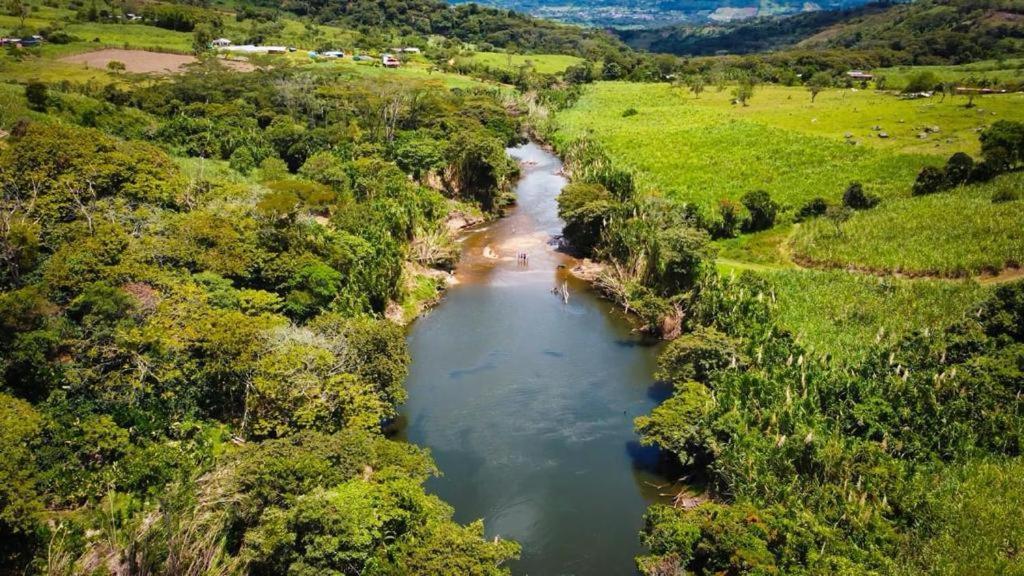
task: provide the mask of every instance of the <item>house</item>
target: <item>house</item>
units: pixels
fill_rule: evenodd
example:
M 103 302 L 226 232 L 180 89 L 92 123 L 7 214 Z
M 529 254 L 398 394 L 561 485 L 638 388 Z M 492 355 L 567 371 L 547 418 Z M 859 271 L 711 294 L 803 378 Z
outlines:
M 398 50 L 399 52 L 409 54 L 417 54 L 422 53 L 420 49 L 416 47 L 405 47 Z
M 372 57 L 367 55 L 361 54 L 357 54 L 359 55 L 354 56 L 353 60 L 356 61 L 372 61 L 375 59 Z
M 326 51 L 321 54 L 324 58 L 337 59 L 344 58 L 344 52 L 339 50 L 334 50 L 330 51 Z
M 135 13 L 126 13 L 124 16 L 125 19 L 131 22 L 135 22 L 143 20 L 142 16 L 134 14 Z
M 400 62 L 397 58 L 390 54 L 386 54 L 382 55 L 382 64 L 387 68 L 397 68 L 400 66 Z
M 211 46 L 215 48 L 224 48 L 228 47 L 232 45 L 232 41 L 228 39 L 224 38 L 219 38 L 211 41 Z
M 871 74 L 860 70 L 851 70 L 846 72 L 846 76 L 851 79 L 856 80 L 870 81 L 875 77 Z

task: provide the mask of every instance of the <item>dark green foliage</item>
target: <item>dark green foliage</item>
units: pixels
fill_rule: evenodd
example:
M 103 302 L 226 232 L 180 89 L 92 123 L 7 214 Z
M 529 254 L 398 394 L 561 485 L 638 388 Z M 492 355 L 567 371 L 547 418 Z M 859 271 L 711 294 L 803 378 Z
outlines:
M 797 212 L 794 219 L 795 221 L 800 222 L 815 217 L 821 216 L 825 214 L 828 207 L 827 201 L 823 198 L 818 197 L 811 200 L 802 205 Z
M 104 90 L 51 105 L 53 116 L 17 125 L 0 150 L 0 351 L 0 563 L 33 573 L 57 557 L 68 574 L 97 558 L 118 558 L 118 569 L 138 574 L 223 573 L 507 573 L 502 564 L 518 553 L 515 543 L 484 541 L 482 525 L 456 525 L 447 506 L 423 491 L 422 483 L 435 469 L 426 454 L 383 437 L 382 426 L 397 415 L 409 360 L 402 329 L 381 318 L 386 308 L 404 297 L 403 271 L 410 245 L 421 234 L 448 239 L 442 226 L 452 198 L 499 207 L 516 168 L 503 153 L 520 128 L 492 95 L 406 80 L 337 82 L 335 77 L 282 68 L 265 75 L 228 73 L 212 60 L 195 71 L 148 83 L 127 76 L 114 93 Z M 190 7 L 158 6 L 168 28 L 188 27 Z M 454 175 L 444 193 L 418 183 L 428 177 Z M 398 101 L 399 113 L 382 123 L 382 110 Z M 116 538 L 83 537 L 110 529 Z
M 660 380 L 679 384 L 689 381 L 707 383 L 710 376 L 715 372 L 729 368 L 739 368 L 744 364 L 736 342 L 731 338 L 711 327 L 707 328 L 700 327 L 694 331 L 674 340 L 663 350 L 658 359 L 659 370 L 655 377 Z
M 945 168 L 945 172 L 946 180 L 949 185 L 954 187 L 966 184 L 970 181 L 975 168 L 975 164 L 972 158 L 964 152 L 957 152 L 948 159 Z
M 779 206 L 766 191 L 753 191 L 743 195 L 741 202 L 749 213 L 749 217 L 744 223 L 742 227 L 745 232 L 751 232 L 769 229 L 774 225 Z
M 49 103 L 48 89 L 45 83 L 38 82 L 31 82 L 25 86 L 25 93 L 26 99 L 30 108 L 37 111 L 45 112 Z
M 1024 122 L 1016 121 L 1001 120 L 994 123 L 980 135 L 982 153 L 987 163 L 1000 172 L 1015 168 L 1024 162 Z
M 918 196 L 932 194 L 943 190 L 947 187 L 947 182 L 945 173 L 942 169 L 931 166 L 925 166 L 919 173 L 913 185 L 911 193 L 914 196 Z
M 856 182 L 850 184 L 844 192 L 843 197 L 843 205 L 851 209 L 858 210 L 870 209 L 876 206 L 880 200 L 876 195 L 866 193 L 860 183 Z
M 741 228 L 745 226 L 749 215 L 745 213 L 744 207 L 741 204 L 728 199 L 723 199 L 718 202 L 719 219 L 714 224 L 713 230 L 715 238 L 731 238 L 737 236 Z
M 717 501 L 688 509 L 654 506 L 647 515 L 643 539 L 653 553 L 639 562 L 651 575 L 668 566 L 703 573 L 785 572 L 790 573 L 894 573 L 925 561 L 915 548 L 925 543 L 950 566 L 974 565 L 961 555 L 941 553 L 935 538 L 953 531 L 959 513 L 976 514 L 975 507 L 956 504 L 975 499 L 1002 498 L 1003 480 L 968 496 L 945 490 L 940 484 L 983 459 L 991 477 L 1021 454 L 1024 430 L 1019 393 L 1024 355 L 1024 284 L 1002 285 L 972 316 L 939 332 L 914 334 L 891 346 L 874 346 L 866 355 L 844 364 L 813 356 L 774 323 L 763 285 L 752 276 L 704 287 L 696 320 L 711 323 L 719 330 L 694 334 L 693 340 L 668 346 L 661 364 L 664 377 L 676 382 L 676 393 L 649 416 L 636 420 L 643 439 L 675 452 L 683 462 L 703 466 Z M 992 516 L 991 529 L 956 534 L 957 544 L 987 550 L 1018 535 L 1017 511 L 1011 507 Z M 1014 565 L 1014 559 L 999 558 L 993 565 Z M 734 349 L 740 361 L 724 362 Z
M 619 202 L 600 184 L 571 183 L 565 186 L 558 197 L 559 215 L 565 222 L 563 232 L 566 239 L 575 250 L 584 255 L 589 255 L 600 241 L 605 227 L 620 208 Z

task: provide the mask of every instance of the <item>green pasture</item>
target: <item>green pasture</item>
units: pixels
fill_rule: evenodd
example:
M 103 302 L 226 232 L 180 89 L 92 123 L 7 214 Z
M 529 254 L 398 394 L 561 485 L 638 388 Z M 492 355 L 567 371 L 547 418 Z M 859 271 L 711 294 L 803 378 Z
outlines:
M 1024 173 L 1015 173 L 998 177 L 994 181 L 921 197 L 905 197 L 885 201 L 876 208 L 856 213 L 852 218 L 838 227 L 827 219 L 818 219 L 802 224 L 794 237 L 792 249 L 797 255 L 824 266 L 856 266 L 880 271 L 949 276 L 965 276 L 1024 265 Z M 1017 191 L 1018 200 L 996 203 L 991 200 L 998 191 Z
M 768 280 L 773 289 L 779 321 L 796 334 L 815 353 L 847 358 L 854 356 L 878 340 L 893 341 L 916 330 L 939 328 L 956 320 L 972 309 L 987 289 L 972 281 L 961 281 L 885 278 L 836 270 L 773 270 L 756 273 Z
M 905 87 L 911 77 L 924 72 L 931 72 L 941 82 L 960 82 L 972 78 L 980 80 L 984 79 L 996 84 L 1004 82 L 1013 83 L 1024 83 L 1024 57 L 1004 60 L 988 60 L 958 65 L 902 66 L 876 69 L 872 70 L 873 75 L 886 77 L 886 87 L 900 89 Z
M 683 90 L 662 84 L 614 83 L 599 83 L 588 89 L 576 106 L 557 115 L 556 142 L 564 143 L 576 137 L 588 137 L 602 144 L 620 166 L 634 170 L 643 189 L 712 209 L 721 198 L 737 199 L 750 190 L 766 189 L 777 201 L 795 208 L 816 196 L 837 200 L 850 182 L 861 181 L 869 191 L 888 198 L 906 194 L 921 166 L 941 163 L 945 157 L 921 154 L 900 154 L 866 145 L 850 145 L 835 137 L 775 125 L 738 106 L 720 105 L 726 96 L 719 94 L 703 95 L 699 101 Z M 778 92 L 765 90 L 761 95 L 764 108 L 770 108 L 769 98 Z M 782 95 L 809 100 L 807 93 L 795 90 Z
M 581 58 L 569 55 L 551 54 L 509 54 L 497 52 L 475 52 L 468 58 L 472 61 L 491 68 L 506 69 L 517 69 L 525 65 L 531 65 L 537 73 L 551 74 L 560 74 L 567 68 L 583 61 Z
M 810 92 L 804 87 L 765 86 L 756 87 L 754 95 L 746 107 L 732 104 L 731 90 L 719 91 L 712 86 L 697 98 L 683 87 L 669 93 L 682 100 L 688 100 L 695 106 L 711 109 L 760 124 L 810 135 L 823 136 L 838 142 L 853 141 L 855 148 L 859 146 L 899 153 L 948 156 L 960 150 L 976 156 L 980 152 L 977 132 L 998 119 L 1024 118 L 1024 94 L 988 95 L 974 98 L 975 107 L 968 108 L 966 95 L 903 100 L 894 94 L 861 89 L 829 89 L 820 93 L 812 104 Z M 921 139 L 926 128 L 936 128 L 940 130 Z M 883 131 L 889 138 L 879 137 Z

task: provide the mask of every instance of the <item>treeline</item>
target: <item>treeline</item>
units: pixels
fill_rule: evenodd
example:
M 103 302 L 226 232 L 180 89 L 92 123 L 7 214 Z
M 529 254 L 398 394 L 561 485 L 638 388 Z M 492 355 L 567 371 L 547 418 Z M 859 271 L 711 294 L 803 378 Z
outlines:
M 602 30 L 564 25 L 512 11 L 486 7 L 471 3 L 453 6 L 441 0 L 360 0 L 352 2 L 330 2 L 322 0 L 284 0 L 279 4 L 282 9 L 301 16 L 309 16 L 322 23 L 332 23 L 360 30 L 380 29 L 392 30 L 404 35 L 438 35 L 474 44 L 532 52 L 572 54 L 596 59 L 608 52 L 625 48 L 614 36 Z
M 409 360 L 402 330 L 382 316 L 407 293 L 407 261 L 445 265 L 456 253 L 444 222 L 450 210 L 470 204 L 498 210 L 516 168 L 503 149 L 518 138 L 518 125 L 490 93 L 449 91 L 432 84 L 351 80 L 285 69 L 241 74 L 222 70 L 215 62 L 174 79 L 101 88 L 32 86 L 31 116 L 13 126 L 0 148 L 0 558 L 4 573 L 295 574 L 504 574 L 503 563 L 519 553 L 516 543 L 484 540 L 482 526 L 454 524 L 449 507 L 423 491 L 422 482 L 436 471 L 425 451 L 384 438 L 381 427 L 396 415 Z

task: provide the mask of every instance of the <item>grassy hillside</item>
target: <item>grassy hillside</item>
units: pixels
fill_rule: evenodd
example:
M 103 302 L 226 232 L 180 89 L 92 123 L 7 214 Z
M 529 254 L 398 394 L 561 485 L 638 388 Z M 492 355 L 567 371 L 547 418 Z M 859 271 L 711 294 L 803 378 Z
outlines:
M 538 73 L 547 74 L 557 74 L 562 72 L 570 66 L 581 63 L 583 59 L 574 56 L 557 54 L 511 54 L 492 52 L 475 52 L 469 59 L 473 62 L 492 68 L 514 70 L 524 66 L 532 66 Z
M 777 284 L 782 321 L 820 348 L 842 355 L 880 329 L 899 335 L 927 325 L 938 325 L 958 317 L 979 294 L 975 285 L 937 281 L 881 280 L 852 273 L 799 270 L 797 264 L 948 276 L 972 276 L 1020 263 L 1024 257 L 1024 222 L 1019 200 L 999 204 L 991 201 L 998 191 L 1021 188 L 1019 174 L 1002 176 L 991 182 L 926 197 L 910 197 L 910 189 L 921 166 L 940 165 L 956 150 L 979 155 L 978 132 L 998 119 L 1022 119 L 1024 95 L 1014 94 L 983 97 L 975 108 L 967 108 L 965 97 L 905 101 L 892 94 L 852 89 L 826 89 L 813 102 L 806 88 L 758 86 L 747 107 L 732 102 L 732 86 L 720 90 L 711 86 L 697 98 L 684 88 L 653 84 L 599 83 L 587 88 L 575 106 L 556 115 L 554 140 L 562 147 L 581 137 L 600 144 L 616 167 L 632 172 L 643 194 L 698 205 L 709 218 L 715 218 L 719 200 L 737 200 L 754 189 L 766 190 L 782 207 L 776 228 L 716 241 L 721 271 L 754 271 Z M 847 186 L 854 181 L 882 199 L 879 207 L 857 212 L 839 227 L 826 217 L 791 226 L 795 210 L 816 196 L 838 205 Z
M 888 198 L 906 195 L 918 170 L 925 165 L 941 163 L 952 151 L 978 152 L 976 130 L 998 118 L 1013 117 L 1024 103 L 1022 95 L 991 96 L 982 100 L 978 110 L 963 108 L 963 99 L 908 101 L 868 91 L 831 90 L 819 95 L 813 104 L 806 89 L 771 86 L 758 87 L 748 107 L 731 104 L 731 90 L 708 89 L 698 99 L 684 89 L 662 84 L 599 83 L 587 89 L 576 105 L 558 116 L 556 140 L 562 143 L 584 135 L 602 144 L 621 166 L 636 171 L 640 182 L 651 191 L 711 209 L 720 198 L 736 199 L 754 189 L 765 189 L 779 201 L 795 208 L 813 197 L 838 198 L 851 181 L 860 181 L 872 192 Z M 918 135 L 925 126 L 939 126 L 940 132 L 919 140 Z M 883 130 L 890 138 L 878 137 Z M 624 116 L 631 109 L 637 114 Z
M 1000 271 L 1005 267 L 1020 268 L 1024 263 L 1024 174 L 1012 174 L 999 177 L 991 182 L 961 187 L 948 192 L 920 197 L 905 197 L 886 202 L 875 209 L 859 212 L 839 227 L 821 219 L 813 220 L 801 226 L 795 236 L 792 249 L 796 256 L 819 265 L 843 267 L 850 266 L 915 275 L 967 276 Z M 993 198 L 1000 194 L 1011 196 L 1017 194 L 1017 200 L 994 202 Z

